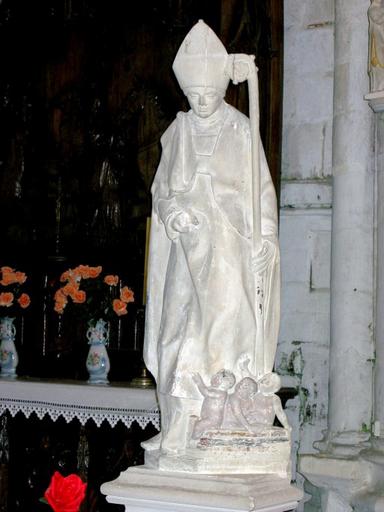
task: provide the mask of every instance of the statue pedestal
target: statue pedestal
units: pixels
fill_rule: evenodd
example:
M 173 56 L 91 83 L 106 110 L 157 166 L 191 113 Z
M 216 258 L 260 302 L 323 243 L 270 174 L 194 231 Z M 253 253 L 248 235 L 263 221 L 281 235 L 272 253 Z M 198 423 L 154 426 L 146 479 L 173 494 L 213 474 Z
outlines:
M 159 511 L 176 512 L 244 512 L 248 511 L 257 512 L 283 512 L 294 510 L 303 496 L 303 492 L 291 485 L 288 479 L 284 479 L 274 475 L 219 475 L 195 474 L 152 470 L 144 466 L 130 467 L 114 481 L 105 483 L 101 487 L 101 491 L 106 494 L 108 502 L 125 506 L 125 510 L 131 512 L 155 512 Z
M 251 433 L 244 431 L 207 431 L 194 447 L 187 448 L 184 454 L 166 455 L 160 454 L 158 450 L 146 451 L 145 456 L 145 466 L 150 469 L 173 472 L 187 472 L 195 474 L 253 474 L 274 474 L 281 478 L 289 479 L 291 473 L 290 454 L 291 448 L 289 436 L 285 429 L 277 427 L 265 427 L 257 433 Z

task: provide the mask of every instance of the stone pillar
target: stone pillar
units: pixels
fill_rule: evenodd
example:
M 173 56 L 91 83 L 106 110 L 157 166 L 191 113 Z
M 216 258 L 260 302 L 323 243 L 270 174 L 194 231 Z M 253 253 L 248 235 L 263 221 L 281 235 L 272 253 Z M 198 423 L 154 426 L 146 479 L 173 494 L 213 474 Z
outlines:
M 381 500 L 384 477 L 384 459 L 372 451 L 370 443 L 373 401 L 374 334 L 375 256 L 375 206 L 374 137 L 374 116 L 364 99 L 369 86 L 367 69 L 368 29 L 367 11 L 370 2 L 359 0 L 335 0 L 335 67 L 334 90 L 333 145 L 333 196 L 331 276 L 331 326 L 328 431 L 324 442 L 318 444 L 322 454 L 301 456 L 300 472 L 321 491 L 322 511 L 327 512 L 375 511 L 383 509 Z
M 384 394 L 384 112 L 384 93 L 382 92 L 381 112 L 376 115 L 376 152 L 377 192 L 376 196 L 377 206 L 377 254 L 376 265 L 377 287 L 376 312 L 376 344 L 375 389 L 374 434 L 382 448 L 384 445 L 384 402 L 383 398 Z
M 375 267 L 376 287 L 375 332 L 375 343 L 376 355 L 375 360 L 374 391 L 374 412 L 373 417 L 374 421 L 373 438 L 373 445 L 383 451 L 384 445 L 384 403 L 383 399 L 384 387 L 384 91 L 369 93 L 366 98 L 375 114 L 375 152 L 376 186 L 375 202 L 376 210 L 376 263 Z
M 327 442 L 329 450 L 341 453 L 359 452 L 361 444 L 369 438 L 372 407 L 373 325 L 373 206 L 374 202 L 372 162 L 372 113 L 363 98 L 368 88 L 367 59 L 368 36 L 367 23 L 368 2 L 359 0 L 335 0 L 335 65 L 334 88 L 333 152 L 333 196 L 331 278 L 331 330 L 329 410 Z

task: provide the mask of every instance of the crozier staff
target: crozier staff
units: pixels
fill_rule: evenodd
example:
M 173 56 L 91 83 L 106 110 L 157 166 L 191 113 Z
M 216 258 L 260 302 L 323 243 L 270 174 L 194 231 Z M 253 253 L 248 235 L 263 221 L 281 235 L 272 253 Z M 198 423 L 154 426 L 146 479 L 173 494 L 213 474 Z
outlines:
M 268 246 L 263 246 L 261 223 L 260 180 L 260 158 L 259 115 L 259 93 L 258 86 L 257 69 L 254 63 L 254 56 L 243 54 L 229 55 L 227 71 L 234 84 L 240 83 L 247 79 L 248 84 L 249 98 L 249 107 L 252 163 L 252 227 L 253 261 L 255 276 L 254 311 L 258 327 L 255 334 L 254 359 L 256 363 L 256 375 L 258 379 L 266 373 L 266 364 L 264 346 L 264 325 L 263 318 L 264 310 L 263 291 L 264 287 L 263 280 L 264 267 L 260 265 L 260 254 L 268 250 Z

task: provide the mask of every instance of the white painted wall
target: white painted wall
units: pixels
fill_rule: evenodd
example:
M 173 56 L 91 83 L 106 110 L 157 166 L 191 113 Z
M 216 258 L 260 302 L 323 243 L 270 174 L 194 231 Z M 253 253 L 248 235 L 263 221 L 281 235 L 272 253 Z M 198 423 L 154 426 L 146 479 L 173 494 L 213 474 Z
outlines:
M 283 129 L 280 234 L 282 266 L 282 311 L 280 337 L 276 365 L 277 370 L 283 377 L 283 385 L 297 387 L 298 396 L 287 403 L 287 412 L 293 425 L 295 458 L 296 453 L 314 453 L 313 442 L 322 438 L 322 431 L 327 428 L 329 356 L 330 301 L 330 255 L 332 190 L 331 185 L 334 52 L 334 0 L 285 0 L 284 5 L 284 74 Z M 298 484 L 302 483 L 301 476 L 297 475 Z

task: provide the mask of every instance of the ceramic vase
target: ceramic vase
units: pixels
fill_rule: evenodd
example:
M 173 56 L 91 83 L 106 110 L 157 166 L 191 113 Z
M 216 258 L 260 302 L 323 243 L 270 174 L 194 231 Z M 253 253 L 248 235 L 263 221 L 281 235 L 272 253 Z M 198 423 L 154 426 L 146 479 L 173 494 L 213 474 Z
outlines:
M 93 384 L 108 384 L 109 382 L 107 377 L 110 369 L 110 362 L 106 346 L 108 345 L 109 337 L 109 331 L 107 323 L 102 319 L 100 319 L 95 322 L 90 322 L 90 325 L 87 331 L 88 344 L 90 345 L 86 362 L 86 365 L 89 376 L 88 383 Z
M 15 346 L 16 328 L 14 324 L 15 318 L 7 317 L 2 317 L 0 320 L 0 361 L 1 369 L 0 376 L 3 377 L 13 378 L 17 377 L 16 370 L 18 363 L 18 354 Z

